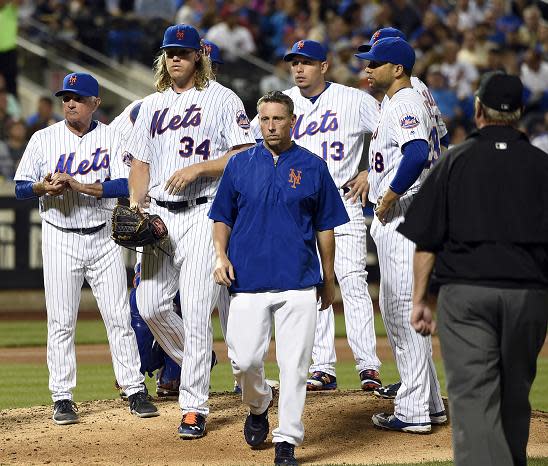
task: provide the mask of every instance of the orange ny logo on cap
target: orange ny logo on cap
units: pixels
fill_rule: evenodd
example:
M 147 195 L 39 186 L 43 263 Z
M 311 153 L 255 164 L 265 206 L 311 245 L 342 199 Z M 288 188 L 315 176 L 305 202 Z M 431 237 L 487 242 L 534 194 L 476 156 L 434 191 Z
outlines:
M 77 81 L 77 77 L 76 75 L 72 75 L 69 79 L 69 83 L 71 86 L 75 85 Z
M 372 39 L 372 41 L 375 42 L 377 41 L 381 33 L 381 32 L 382 31 L 378 30 L 373 34 Z
M 177 40 L 183 40 L 184 38 L 184 31 L 182 30 L 177 30 L 176 35 Z
M 211 54 L 212 49 L 211 45 L 207 44 L 203 44 L 203 48 L 207 56 L 210 56 Z
M 303 40 L 302 40 L 298 42 L 297 47 L 298 49 L 302 49 L 304 46 L 305 45 Z
M 296 185 L 300 185 L 302 171 L 295 171 L 292 167 L 290 170 L 289 176 L 289 180 L 288 180 L 292 188 L 296 189 Z

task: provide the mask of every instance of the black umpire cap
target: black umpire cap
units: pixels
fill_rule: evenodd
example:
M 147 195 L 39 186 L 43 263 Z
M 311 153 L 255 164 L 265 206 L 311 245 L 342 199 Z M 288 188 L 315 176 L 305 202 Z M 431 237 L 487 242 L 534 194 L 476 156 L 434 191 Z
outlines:
M 502 112 L 512 112 L 522 107 L 523 91 L 523 86 L 519 76 L 509 75 L 502 71 L 495 71 L 484 74 L 481 80 L 476 94 L 482 104 L 494 110 Z

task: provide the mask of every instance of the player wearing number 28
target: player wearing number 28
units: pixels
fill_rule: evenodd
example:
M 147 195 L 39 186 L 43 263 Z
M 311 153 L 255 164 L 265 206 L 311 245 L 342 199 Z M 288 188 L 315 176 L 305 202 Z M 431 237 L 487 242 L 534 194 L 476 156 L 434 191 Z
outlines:
M 402 383 L 395 400 L 395 414 L 380 413 L 372 417 L 374 424 L 384 428 L 409 432 L 430 432 L 432 422 L 441 423 L 446 419 L 440 393 L 440 389 L 431 355 L 431 340 L 427 338 L 418 338 L 410 323 L 412 283 L 412 264 L 414 244 L 395 230 L 402 221 L 407 208 L 427 173 L 427 169 L 435 156 L 434 144 L 428 141 L 435 123 L 424 104 L 424 97 L 412 87 L 410 79 L 416 56 L 411 46 L 400 37 L 389 37 L 375 42 L 369 52 L 357 54 L 357 57 L 369 61 L 365 69 L 372 87 L 384 91 L 389 100 L 382 108 L 379 124 L 373 135 L 370 146 L 369 200 L 376 205 L 371 234 L 376 244 L 381 275 L 379 302 L 386 329 L 396 360 Z
M 348 341 L 353 353 L 363 389 L 370 390 L 380 387 L 378 371 L 381 364 L 376 354 L 376 345 L 373 321 L 373 308 L 367 285 L 366 258 L 366 226 L 361 203 L 365 204 L 366 196 L 363 184 L 357 183 L 358 168 L 362 154 L 365 134 L 374 132 L 379 116 L 379 103 L 366 92 L 324 80 L 328 69 L 327 54 L 323 46 L 316 41 L 302 40 L 295 43 L 289 53 L 283 59 L 290 63 L 291 73 L 296 86 L 284 91 L 294 101 L 296 121 L 291 134 L 296 143 L 323 158 L 338 189 L 350 219 L 348 223 L 335 228 L 336 253 L 335 258 L 335 272 L 341 291 L 343 301 Z M 316 331 L 310 371 L 312 375 L 308 381 L 308 390 L 323 390 L 336 388 L 333 308 L 329 307 L 326 311 L 318 313 Z M 253 129 L 257 138 L 261 138 L 257 120 L 253 120 Z
M 144 99 L 127 146 L 127 152 L 133 156 L 129 179 L 130 205 L 147 209 L 146 194 L 150 196 L 150 212 L 159 215 L 167 225 L 172 255 L 152 254 L 145 248 L 141 265 L 141 280 L 136 296 L 138 309 L 157 340 L 170 357 L 182 366 L 179 401 L 183 416 L 179 431 L 181 438 L 198 438 L 205 434 L 212 348 L 211 313 L 219 295 L 219 286 L 213 282 L 214 252 L 211 237 L 211 222 L 207 215 L 209 204 L 215 195 L 220 176 L 229 157 L 239 149 L 254 144 L 243 104 L 236 94 L 213 80 L 210 60 L 203 54 L 198 32 L 191 26 L 180 24 L 168 28 L 165 32 L 161 51 L 156 60 L 156 92 Z M 172 301 L 179 288 L 181 292 L 181 317 L 172 311 Z

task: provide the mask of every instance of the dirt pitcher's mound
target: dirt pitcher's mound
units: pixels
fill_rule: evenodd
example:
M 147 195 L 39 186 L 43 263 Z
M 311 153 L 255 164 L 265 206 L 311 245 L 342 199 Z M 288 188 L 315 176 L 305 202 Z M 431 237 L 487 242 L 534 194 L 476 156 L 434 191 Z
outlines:
M 122 464 L 126 465 L 167 464 L 233 465 L 272 464 L 274 453 L 273 444 L 267 443 L 261 450 L 251 450 L 244 440 L 242 431 L 246 410 L 237 395 L 227 394 L 212 394 L 210 401 L 211 413 L 208 419 L 208 435 L 202 439 L 190 441 L 179 440 L 176 431 L 181 417 L 176 401 L 158 401 L 161 416 L 149 419 L 140 419 L 129 414 L 126 402 L 114 400 L 79 403 L 80 424 L 56 427 L 51 420 L 51 406 L 0 411 L 0 464 Z M 301 463 L 362 464 L 451 459 L 451 432 L 449 426 L 434 427 L 432 435 L 417 435 L 382 431 L 374 428 L 371 423 L 372 414 L 393 409 L 391 401 L 379 400 L 368 394 L 357 391 L 337 391 L 310 394 L 306 401 L 305 420 L 306 433 L 304 445 L 296 449 L 296 454 Z M 529 451 L 531 456 L 548 456 L 548 446 L 545 442 L 548 430 L 548 413 L 533 413 Z M 277 425 L 277 409 L 276 404 L 269 415 L 271 427 Z

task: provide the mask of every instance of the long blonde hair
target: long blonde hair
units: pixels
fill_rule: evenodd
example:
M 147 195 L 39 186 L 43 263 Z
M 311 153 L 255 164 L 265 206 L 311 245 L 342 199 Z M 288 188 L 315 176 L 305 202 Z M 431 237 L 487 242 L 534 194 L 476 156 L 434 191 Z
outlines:
M 196 68 L 194 78 L 194 87 L 198 90 L 203 90 L 209 85 L 209 81 L 215 79 L 210 58 L 200 50 L 199 53 L 199 59 L 196 63 Z M 155 59 L 153 68 L 154 72 L 155 82 L 154 80 L 155 87 L 158 92 L 162 92 L 170 88 L 173 82 L 167 68 L 165 51 L 162 49 Z

